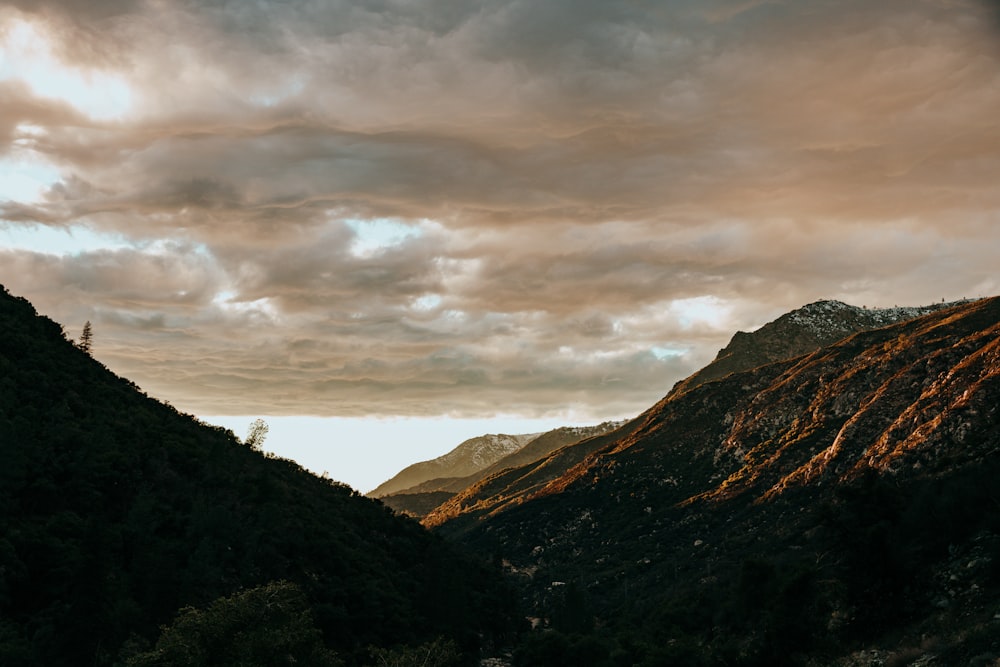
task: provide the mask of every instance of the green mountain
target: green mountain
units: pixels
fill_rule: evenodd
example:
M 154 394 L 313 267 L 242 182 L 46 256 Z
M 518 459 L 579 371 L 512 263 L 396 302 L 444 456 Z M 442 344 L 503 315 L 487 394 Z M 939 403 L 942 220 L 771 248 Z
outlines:
M 244 445 L 229 431 L 212 427 L 151 398 L 67 340 L 60 325 L 37 314 L 29 303 L 0 289 L 0 665 L 46 665 L 179 664 L 168 657 L 198 638 L 201 664 L 253 664 L 213 661 L 205 656 L 227 652 L 213 637 L 224 635 L 235 645 L 265 647 L 302 646 L 314 631 L 323 643 L 282 659 L 279 664 L 333 664 L 317 658 L 329 648 L 350 665 L 370 662 L 369 648 L 454 642 L 470 660 L 479 645 L 514 628 L 515 601 L 497 572 L 347 486 L 316 477 L 290 461 L 269 457 Z

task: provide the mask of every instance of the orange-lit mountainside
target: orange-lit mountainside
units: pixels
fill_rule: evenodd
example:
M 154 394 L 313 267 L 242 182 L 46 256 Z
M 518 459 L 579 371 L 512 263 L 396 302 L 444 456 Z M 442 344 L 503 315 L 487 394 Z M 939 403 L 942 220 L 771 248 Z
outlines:
M 666 398 L 677 396 L 700 385 L 736 372 L 747 371 L 772 362 L 793 358 L 838 341 L 851 334 L 906 320 L 941 309 L 945 304 L 913 308 L 870 309 L 852 306 L 836 301 L 819 301 L 785 314 L 751 333 L 737 332 L 712 363 L 676 384 Z M 530 446 L 494 465 L 479 477 L 485 480 L 481 485 L 470 484 L 454 491 L 462 491 L 430 513 L 427 525 L 438 525 L 445 517 L 452 518 L 459 514 L 480 515 L 497 511 L 507 504 L 517 504 L 560 477 L 590 454 L 628 435 L 642 423 L 645 414 L 627 424 L 611 424 L 624 427 L 619 432 L 560 449 L 555 447 L 528 457 Z M 606 429 L 589 436 L 604 435 L 613 429 Z M 583 437 L 562 444 L 575 444 Z
M 0 665 L 7 667 L 70 665 L 365 665 L 401 659 L 427 645 L 466 663 L 475 660 L 479 646 L 515 629 L 520 622 L 512 593 L 496 568 L 487 567 L 408 520 L 344 485 L 312 475 L 293 462 L 256 452 L 227 431 L 207 425 L 149 397 L 65 338 L 61 325 L 37 314 L 31 304 L 0 289 Z M 93 341 L 99 357 L 100 329 L 95 326 Z
M 502 562 L 520 582 L 525 601 L 552 631 L 538 634 L 521 649 L 522 664 L 545 664 L 540 655 L 585 653 L 624 657 L 622 664 L 746 665 L 909 664 L 918 659 L 944 665 L 993 664 L 1000 658 L 1000 343 L 1000 299 L 992 298 L 909 313 L 849 328 L 835 343 L 815 337 L 807 354 L 792 340 L 790 358 L 714 375 L 707 369 L 618 431 L 565 447 L 535 463 L 485 478 L 437 508 L 423 523 Z M 758 339 L 807 316 L 824 325 L 864 311 L 823 301 L 762 329 Z M 781 332 L 761 344 L 764 363 L 781 357 Z M 752 339 L 740 335 L 727 351 Z
M 541 461 L 557 450 L 580 441 L 609 433 L 625 423 L 610 421 L 588 427 L 563 427 L 538 435 L 486 435 L 468 440 L 441 457 L 411 465 L 369 493 L 397 511 L 419 518 L 431 513 L 467 488 L 474 497 L 480 495 L 480 489 L 469 489 L 479 481 L 507 469 L 513 470 Z M 820 301 L 784 315 L 753 333 L 738 332 L 712 363 L 674 386 L 671 395 L 685 391 L 707 381 L 814 350 L 839 340 L 849 334 L 916 317 L 943 308 L 942 304 L 913 308 L 872 309 L 855 307 L 836 301 Z M 585 446 L 565 452 L 566 456 L 546 461 L 541 479 L 548 481 L 577 461 L 577 456 L 590 451 Z M 528 478 L 537 483 L 539 477 L 533 476 Z

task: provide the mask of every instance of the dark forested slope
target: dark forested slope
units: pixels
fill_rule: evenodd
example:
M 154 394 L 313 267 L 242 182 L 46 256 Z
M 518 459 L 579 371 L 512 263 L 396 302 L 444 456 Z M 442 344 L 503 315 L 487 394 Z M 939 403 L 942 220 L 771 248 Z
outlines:
M 205 607 L 224 596 L 279 580 L 293 582 L 304 593 L 325 642 L 349 662 L 356 661 L 367 645 L 417 644 L 443 635 L 472 650 L 479 637 L 508 630 L 512 614 L 512 600 L 494 572 L 459 554 L 445 542 L 345 486 L 313 476 L 290 461 L 270 458 L 241 444 L 230 432 L 206 425 L 144 395 L 134 384 L 113 374 L 66 339 L 59 324 L 36 314 L 31 304 L 0 289 L 0 665 L 111 665 L 148 646 L 183 606 Z

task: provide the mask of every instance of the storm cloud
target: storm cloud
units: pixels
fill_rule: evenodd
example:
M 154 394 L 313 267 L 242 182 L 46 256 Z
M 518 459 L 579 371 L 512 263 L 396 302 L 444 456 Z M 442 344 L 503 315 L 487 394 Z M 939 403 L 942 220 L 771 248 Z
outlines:
M 596 419 L 634 415 L 714 356 L 732 335 L 817 298 L 837 298 L 860 305 L 916 304 L 996 293 L 1000 221 L 1000 52 L 995 10 L 987 3 L 935 0 L 846 1 L 436 1 L 415 5 L 393 2 L 60 1 L 7 3 L 0 11 L 0 167 L 26 186 L 0 189 L 0 281 L 70 329 L 94 322 L 94 355 L 153 394 L 198 414 L 415 415 L 574 414 Z M 64 235 L 76 248 L 33 247 L 21 240 L 40 228 Z

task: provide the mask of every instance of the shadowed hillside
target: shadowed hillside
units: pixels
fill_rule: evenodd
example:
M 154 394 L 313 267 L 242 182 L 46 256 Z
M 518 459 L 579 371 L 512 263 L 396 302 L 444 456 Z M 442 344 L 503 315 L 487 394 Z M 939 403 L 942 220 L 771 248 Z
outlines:
M 295 613 L 296 633 L 315 624 L 323 643 L 351 665 L 368 659 L 367 647 L 418 644 L 447 637 L 472 656 L 479 642 L 512 628 L 513 601 L 497 575 L 411 522 L 343 485 L 311 475 L 291 461 L 270 458 L 241 444 L 230 432 L 206 425 L 149 397 L 65 339 L 62 328 L 4 290 L 0 292 L 0 665 L 113 665 L 151 649 L 163 626 L 188 604 L 205 611 L 179 619 L 163 647 L 218 610 L 244 611 L 273 595 Z M 257 641 L 269 628 L 254 626 L 239 629 L 239 642 Z M 252 589 L 260 593 L 228 597 Z M 262 645 L 274 645 L 273 633 Z

